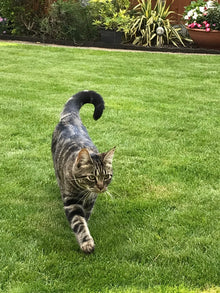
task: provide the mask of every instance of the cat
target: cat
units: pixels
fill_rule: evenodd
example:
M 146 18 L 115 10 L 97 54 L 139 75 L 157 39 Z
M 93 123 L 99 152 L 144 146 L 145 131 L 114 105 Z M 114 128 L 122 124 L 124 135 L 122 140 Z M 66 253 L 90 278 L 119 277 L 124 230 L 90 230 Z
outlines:
M 81 91 L 74 95 L 67 101 L 61 114 L 60 121 L 53 132 L 51 148 L 55 173 L 60 190 L 66 216 L 74 233 L 82 251 L 86 253 L 90 253 L 94 251 L 95 244 L 88 228 L 88 221 L 98 194 L 106 191 L 112 179 L 113 174 L 112 163 L 115 147 L 107 152 L 103 153 L 99 153 L 88 134 L 87 130 L 80 119 L 79 111 L 82 106 L 87 103 L 92 103 L 95 107 L 93 117 L 96 121 L 101 117 L 104 109 L 104 101 L 102 97 L 94 91 Z

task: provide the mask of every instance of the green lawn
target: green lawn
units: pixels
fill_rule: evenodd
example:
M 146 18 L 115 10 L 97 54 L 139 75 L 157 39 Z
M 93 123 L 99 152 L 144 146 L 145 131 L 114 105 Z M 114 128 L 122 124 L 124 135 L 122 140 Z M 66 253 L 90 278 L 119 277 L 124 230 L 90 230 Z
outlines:
M 220 106 L 220 56 L 165 54 L 141 52 L 112 52 L 83 49 L 0 43 L 0 174 L 0 292 L 21 293 L 61 292 L 98 293 L 132 293 L 149 292 L 158 293 L 220 292 L 219 207 L 220 190 L 219 186 L 220 146 L 219 128 Z M 110 194 L 99 195 L 89 226 L 96 243 L 95 253 L 88 256 L 80 251 L 65 217 L 53 169 L 50 150 L 51 136 L 64 104 L 71 95 L 83 89 L 96 90 L 105 98 L 106 107 L 103 117 L 96 122 L 92 119 L 93 107 L 87 104 L 81 111 L 82 119 L 99 151 L 106 151 L 116 145 L 117 149 L 114 159 L 114 179 L 109 188 Z

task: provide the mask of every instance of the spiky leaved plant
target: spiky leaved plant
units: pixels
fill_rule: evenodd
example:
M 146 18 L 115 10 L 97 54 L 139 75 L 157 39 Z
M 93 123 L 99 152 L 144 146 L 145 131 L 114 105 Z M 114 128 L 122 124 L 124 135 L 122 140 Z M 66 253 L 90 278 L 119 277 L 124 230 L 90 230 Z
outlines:
M 170 9 L 171 4 L 167 6 L 166 1 L 157 0 L 156 4 L 153 8 L 151 0 L 146 1 L 144 0 L 138 0 L 139 4 L 134 7 L 132 11 L 133 17 L 131 21 L 129 30 L 126 35 L 128 40 L 132 41 L 133 44 L 137 45 L 150 46 L 155 45 L 157 46 L 165 44 L 172 44 L 176 46 L 181 45 L 185 46 L 184 40 L 188 40 L 180 34 L 181 28 L 177 28 L 171 25 L 171 20 L 167 17 L 173 13 Z M 160 37 L 156 32 L 158 27 L 162 27 L 164 32 Z

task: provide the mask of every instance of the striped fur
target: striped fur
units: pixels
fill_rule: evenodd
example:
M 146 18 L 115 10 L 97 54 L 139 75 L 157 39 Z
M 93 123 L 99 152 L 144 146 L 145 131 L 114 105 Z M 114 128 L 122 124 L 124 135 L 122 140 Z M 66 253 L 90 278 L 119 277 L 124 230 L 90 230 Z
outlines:
M 60 189 L 66 216 L 81 248 L 86 253 L 91 253 L 94 249 L 94 241 L 89 231 L 87 223 L 91 214 L 98 193 L 105 192 L 112 178 L 112 161 L 115 148 L 105 153 L 100 153 L 92 142 L 84 125 L 83 125 L 79 115 L 80 108 L 86 103 L 91 103 L 95 106 L 93 118 L 96 120 L 100 118 L 104 109 L 104 102 L 101 96 L 97 93 L 93 91 L 82 91 L 70 98 L 67 102 L 62 112 L 60 121 L 54 131 L 52 139 L 52 153 L 55 172 L 58 184 Z

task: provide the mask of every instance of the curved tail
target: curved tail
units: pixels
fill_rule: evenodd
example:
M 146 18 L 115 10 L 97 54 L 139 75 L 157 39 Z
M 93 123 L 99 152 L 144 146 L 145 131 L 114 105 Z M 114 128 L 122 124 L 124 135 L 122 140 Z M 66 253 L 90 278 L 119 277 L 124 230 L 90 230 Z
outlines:
M 103 111 L 105 107 L 103 98 L 99 94 L 94 91 L 88 91 L 87 90 L 79 92 L 70 98 L 65 105 L 63 110 L 61 114 L 61 119 L 71 114 L 72 113 L 76 113 L 78 114 L 80 109 L 84 104 L 89 103 L 93 104 L 95 108 L 93 116 L 94 120 L 98 120 L 102 115 Z

